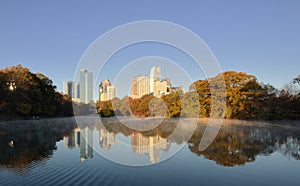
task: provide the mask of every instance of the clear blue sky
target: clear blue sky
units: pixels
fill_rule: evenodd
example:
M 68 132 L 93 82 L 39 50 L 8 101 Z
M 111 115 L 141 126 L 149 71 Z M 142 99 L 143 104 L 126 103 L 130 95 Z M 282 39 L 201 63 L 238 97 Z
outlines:
M 43 73 L 53 79 L 59 90 L 62 90 L 62 81 L 73 79 L 74 73 L 81 56 L 90 44 L 102 34 L 119 25 L 134 21 L 154 19 L 173 22 L 188 28 L 194 32 L 204 40 L 213 51 L 223 71 L 233 70 L 246 72 L 257 76 L 259 81 L 272 84 L 276 87 L 280 88 L 300 73 L 300 1 L 296 0 L 250 1 L 231 0 L 227 1 L 178 1 L 174 0 L 164 1 L 159 0 L 145 1 L 79 1 L 75 0 L 53 1 L 27 1 L 1 0 L 0 5 L 0 68 L 18 64 L 28 67 L 33 71 Z

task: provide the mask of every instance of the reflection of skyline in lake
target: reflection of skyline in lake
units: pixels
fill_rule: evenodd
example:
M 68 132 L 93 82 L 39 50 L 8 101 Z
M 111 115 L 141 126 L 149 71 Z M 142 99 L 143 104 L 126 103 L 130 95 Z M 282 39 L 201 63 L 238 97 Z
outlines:
M 74 119 L 61 119 L 59 120 L 44 120 L 34 122 L 26 121 L 21 123 L 15 122 L 10 122 L 9 124 L 1 123 L 0 128 L 1 157 L 0 162 L 2 167 L 12 168 L 17 167 L 21 168 L 31 164 L 32 161 L 39 162 L 44 162 L 52 156 L 53 152 L 57 150 L 56 143 L 62 140 L 65 149 L 79 149 L 79 161 L 94 158 L 95 154 L 93 148 L 98 147 L 108 152 L 115 152 L 120 142 L 119 138 L 129 139 L 128 143 L 131 155 L 136 154 L 138 159 L 146 156 L 150 163 L 157 163 L 161 161 L 161 157 L 172 149 L 173 144 L 182 144 L 186 142 L 180 135 L 174 136 L 169 136 L 176 126 L 167 121 L 151 131 L 139 132 L 128 128 L 117 122 L 103 123 L 103 125 L 96 124 L 88 125 L 81 129 L 75 127 Z M 204 125 L 200 123 L 188 142 L 188 150 L 198 156 L 201 156 L 213 161 L 222 166 L 231 166 L 242 165 L 256 160 L 257 156 L 262 155 L 270 155 L 275 152 L 278 152 L 285 156 L 296 160 L 300 160 L 300 131 L 299 127 L 287 126 L 256 125 L 250 122 L 234 121 L 226 121 L 233 124 L 225 124 L 211 145 L 204 151 L 199 151 L 199 144 L 204 131 Z M 13 148 L 8 145 L 10 140 L 14 140 L 14 147 Z
M 168 141 L 168 140 L 157 135 L 156 136 L 152 136 L 146 137 L 142 135 L 142 134 L 138 132 L 135 132 L 131 134 L 131 144 L 133 152 L 134 152 L 140 155 L 145 154 L 149 155 L 151 164 L 152 163 L 156 163 L 160 162 L 160 154 L 161 150 L 168 151 L 171 144 Z
M 149 166 L 141 168 L 122 166 L 107 160 L 98 154 L 98 152 L 108 155 L 118 154 L 123 158 L 140 159 L 144 162 L 155 163 L 164 161 L 167 154 L 171 154 L 174 147 L 186 144 L 186 139 L 180 132 L 175 135 L 171 135 L 176 127 L 176 120 L 167 120 L 151 131 L 138 132 L 113 121 L 109 122 L 103 121 L 103 124 L 87 122 L 80 130 L 73 118 L 48 119 L 47 120 L 12 122 L 0 122 L 0 185 L 110 185 L 196 185 L 200 183 L 204 185 L 219 185 L 221 181 L 225 185 L 299 185 L 298 172 L 300 164 L 299 158 L 300 150 L 300 130 L 298 123 L 293 128 L 293 123 L 287 123 L 291 126 L 280 126 L 240 121 L 226 121 L 212 144 L 204 151 L 199 151 L 199 145 L 205 126 L 201 121 L 190 139 L 180 152 L 173 157 L 155 166 Z M 10 139 L 14 141 L 14 147 L 9 146 Z M 121 143 L 125 144 L 125 149 L 120 148 Z M 248 179 L 241 182 L 241 177 Z
M 161 150 L 165 151 L 169 150 L 171 144 L 169 143 L 167 139 L 163 138 L 158 135 L 154 136 L 143 136 L 140 132 L 135 132 L 130 135 L 132 151 L 139 155 L 146 155 L 150 157 L 150 162 L 155 163 L 160 162 L 160 154 Z M 93 158 L 93 131 L 88 127 L 82 129 L 78 128 L 75 128 L 72 133 L 67 136 L 63 136 L 64 148 L 68 149 L 79 148 L 80 150 L 80 161 L 84 161 L 88 158 Z M 99 143 L 94 143 L 99 145 L 103 150 L 108 151 L 113 145 L 117 143 L 116 134 L 100 128 L 98 131 L 94 129 L 94 133 L 99 131 Z
M 212 144 L 204 151 L 199 151 L 199 144 L 204 131 L 204 126 L 200 124 L 188 142 L 188 149 L 195 154 L 214 161 L 218 164 L 224 166 L 244 165 L 248 162 L 254 162 L 257 155 L 269 155 L 275 152 L 279 152 L 285 156 L 299 160 L 300 158 L 300 152 L 299 129 L 295 127 L 282 127 L 266 125 L 252 125 L 251 122 L 245 122 L 242 124 L 234 123 L 231 125 L 225 125 L 221 130 Z M 117 122 L 115 123 L 104 124 L 104 126 L 95 124 L 83 129 L 76 128 L 70 135 L 64 137 L 64 146 L 69 148 L 80 147 L 80 160 L 82 161 L 88 158 L 93 158 L 93 151 L 92 144 L 97 145 L 105 151 L 112 151 L 111 148 L 119 143 L 118 136 L 122 136 L 130 140 L 131 152 L 140 156 L 146 155 L 151 163 L 157 163 L 161 161 L 161 155 L 168 152 L 172 146 L 172 143 L 179 144 L 187 142 L 182 140 L 181 136 L 175 136 L 169 137 L 173 130 L 171 126 L 168 130 L 163 130 L 165 127 L 159 127 L 151 131 L 145 132 L 139 132 L 128 128 Z M 84 135 L 80 133 L 80 131 L 84 131 Z M 97 140 L 96 143 L 92 139 Z M 96 134 L 95 138 L 92 137 Z

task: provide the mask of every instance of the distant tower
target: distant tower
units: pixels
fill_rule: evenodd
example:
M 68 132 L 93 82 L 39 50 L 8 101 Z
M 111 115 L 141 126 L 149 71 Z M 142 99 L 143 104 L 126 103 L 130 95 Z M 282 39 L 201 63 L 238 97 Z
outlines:
M 154 91 L 154 83 L 155 81 L 159 81 L 161 78 L 161 70 L 159 66 L 157 67 L 153 66 L 150 71 L 150 93 L 153 93 Z
M 131 91 L 131 95 L 133 98 L 137 98 L 138 96 L 137 83 L 137 79 L 138 78 L 134 77 L 132 79 Z
M 104 79 L 99 86 L 99 100 L 102 101 L 106 101 L 111 100 L 116 97 L 116 87 L 112 85 L 110 81 L 108 79 Z
M 81 69 L 80 72 L 80 102 L 88 104 L 86 103 L 90 103 L 88 102 L 93 101 L 93 76 L 92 72 L 88 72 L 87 70 L 83 69 Z
M 63 93 L 70 96 L 71 98 L 72 96 L 72 86 L 73 82 L 71 81 L 66 81 L 64 82 L 63 83 Z
M 75 82 L 73 82 L 72 85 L 72 98 L 78 99 L 79 97 L 80 99 L 80 87 L 79 83 Z
M 157 97 L 161 97 L 161 96 L 169 94 L 171 91 L 171 83 L 169 79 L 167 78 L 163 80 L 155 80 L 154 83 L 154 87 L 153 96 Z
M 142 97 L 142 96 L 150 93 L 149 86 L 149 76 L 145 75 L 147 76 L 138 76 L 138 80 L 137 78 L 138 84 L 138 92 L 139 98 Z
M 138 98 L 142 97 L 142 96 L 150 93 L 149 86 L 149 76 L 147 75 L 144 76 L 140 75 L 138 77 L 134 77 L 132 80 L 131 92 L 131 96 L 134 98 Z

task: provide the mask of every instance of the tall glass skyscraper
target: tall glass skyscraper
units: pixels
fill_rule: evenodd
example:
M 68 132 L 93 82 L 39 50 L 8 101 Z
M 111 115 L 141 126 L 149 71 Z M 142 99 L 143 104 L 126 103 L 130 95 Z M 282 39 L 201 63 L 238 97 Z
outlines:
M 150 93 L 153 93 L 154 91 L 154 81 L 162 79 L 161 78 L 161 70 L 159 66 L 157 67 L 153 66 L 151 69 L 150 74 Z
M 81 69 L 80 72 L 80 102 L 85 103 L 90 103 L 88 102 L 93 101 L 93 76 L 92 72 L 89 72 L 85 69 Z

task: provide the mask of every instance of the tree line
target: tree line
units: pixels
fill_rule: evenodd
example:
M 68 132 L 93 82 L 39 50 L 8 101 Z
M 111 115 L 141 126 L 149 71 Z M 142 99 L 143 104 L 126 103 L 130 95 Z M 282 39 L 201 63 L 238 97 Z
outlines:
M 56 91 L 56 87 L 53 83 L 51 79 L 40 73 L 33 73 L 27 68 L 18 65 L 16 66 L 8 67 L 0 70 L 0 115 L 2 119 L 19 118 L 46 117 L 69 116 L 73 116 L 72 102 L 71 98 L 67 95 L 63 95 Z
M 291 81 L 293 85 L 284 90 L 280 91 L 276 89 L 271 85 L 259 83 L 256 77 L 242 72 L 228 71 L 208 79 L 195 81 L 190 87 L 188 92 L 179 91 L 157 98 L 151 95 L 145 95 L 138 99 L 134 99 L 128 96 L 121 98 L 115 98 L 112 100 L 103 102 L 99 101 L 95 105 L 102 117 L 121 116 L 154 117 L 198 117 L 205 118 L 217 115 L 221 115 L 228 119 L 263 119 L 267 120 L 286 119 L 300 119 L 300 98 L 299 89 L 295 88 L 300 85 L 300 75 Z M 0 69 L 0 115 L 2 119 L 16 118 L 49 117 L 68 116 L 89 114 L 93 110 L 94 106 L 89 104 L 80 104 L 72 103 L 72 99 L 67 95 L 63 95 L 56 91 L 56 87 L 53 83 L 51 79 L 40 73 L 33 73 L 27 68 L 19 65 Z M 220 91 L 224 87 L 225 92 Z M 292 91 L 290 87 L 294 88 Z
M 189 92 L 174 92 L 170 94 L 162 96 L 160 99 L 150 95 L 145 95 L 137 100 L 127 96 L 121 99 L 115 97 L 112 101 L 97 102 L 96 106 L 102 116 L 107 117 L 116 115 L 121 116 L 128 116 L 133 115 L 139 117 L 150 117 L 148 116 L 161 117 L 198 116 L 202 118 L 206 118 L 216 114 L 221 115 L 228 119 L 262 119 L 266 120 L 295 119 L 300 119 L 300 97 L 299 90 L 294 90 L 292 95 L 288 90 L 280 91 L 268 84 L 259 83 L 256 77 L 243 72 L 228 71 L 220 74 L 215 77 L 203 80 L 198 80 L 191 85 Z M 225 83 L 226 92 L 221 92 L 215 91 L 223 85 L 221 81 Z M 294 84 L 300 85 L 300 76 L 292 80 Z M 213 95 L 223 99 L 223 101 L 216 99 L 214 101 L 215 107 L 212 107 Z M 224 108 L 225 110 L 214 111 L 215 108 Z M 217 85 L 217 88 L 214 89 L 211 84 Z M 195 100 L 195 93 L 197 93 L 198 100 Z M 227 106 L 221 105 L 225 103 Z M 183 110 L 183 105 L 186 108 Z

